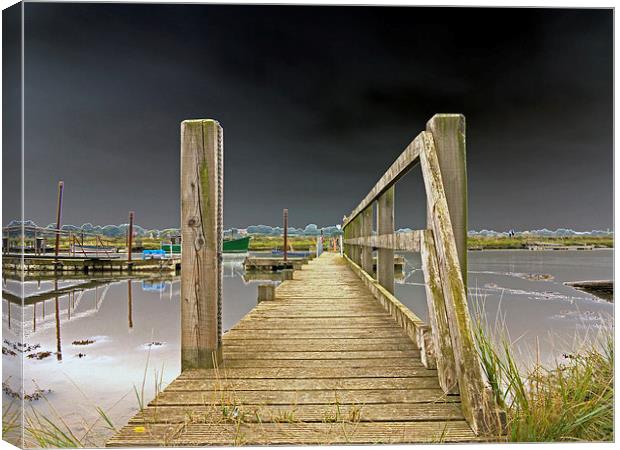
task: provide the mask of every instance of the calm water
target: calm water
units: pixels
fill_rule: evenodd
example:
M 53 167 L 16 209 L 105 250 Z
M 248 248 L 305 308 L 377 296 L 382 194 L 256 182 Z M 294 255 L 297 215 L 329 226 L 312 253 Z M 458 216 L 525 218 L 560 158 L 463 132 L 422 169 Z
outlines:
M 180 370 L 179 357 L 180 314 L 178 277 L 152 281 L 126 280 L 86 285 L 86 290 L 78 286 L 90 280 L 63 280 L 56 283 L 63 290 L 56 305 L 53 281 L 28 281 L 24 287 L 25 296 L 35 299 L 24 308 L 25 343 L 35 347 L 25 353 L 43 358 L 25 358 L 24 373 L 25 393 L 30 394 L 39 389 L 47 391 L 46 397 L 60 415 L 78 431 L 84 418 L 90 423 L 98 417 L 94 406 L 103 407 L 118 425 L 123 425 L 138 409 L 134 385 L 147 402 L 154 396 L 156 380 L 161 378 L 163 387 L 177 376 Z M 492 323 L 498 315 L 505 315 L 505 325 L 510 336 L 518 341 L 523 350 L 523 360 L 531 359 L 538 338 L 541 359 L 551 359 L 572 348 L 575 333 L 583 335 L 608 323 L 613 315 L 613 305 L 590 295 L 562 285 L 564 281 L 613 278 L 612 250 L 580 252 L 548 252 L 502 251 L 469 252 L 470 304 L 484 300 L 486 314 Z M 223 326 L 226 331 L 256 304 L 258 282 L 244 279 L 241 257 L 224 262 Z M 407 266 L 405 277 L 396 285 L 396 295 L 422 319 L 426 319 L 426 306 L 419 254 L 406 254 Z M 11 305 L 11 323 L 9 328 L 7 298 L 19 293 L 19 282 L 6 280 L 3 291 L 3 328 L 4 348 L 12 350 L 10 343 L 18 342 L 15 332 L 19 319 L 18 305 Z M 6 389 L 18 390 L 17 357 L 3 351 L 4 402 L 11 402 Z M 524 274 L 551 274 L 553 281 L 529 281 Z M 52 415 L 45 400 L 35 400 L 26 404 Z
M 613 279 L 613 250 L 577 251 L 530 251 L 510 250 L 506 251 L 480 251 L 468 252 L 468 278 L 470 310 L 474 313 L 478 306 L 483 309 L 489 326 L 494 329 L 499 329 L 508 336 L 521 353 L 517 355 L 523 363 L 531 363 L 539 357 L 541 362 L 548 363 L 578 348 L 579 341 L 592 339 L 602 328 L 611 326 L 613 319 L 613 304 L 562 284 L 567 281 L 573 281 Z M 408 264 L 406 279 L 396 285 L 396 296 L 423 320 L 427 320 L 427 312 L 420 258 L 420 254 L 405 254 Z M 531 281 L 528 276 L 537 274 L 551 275 L 552 279 L 545 281 Z

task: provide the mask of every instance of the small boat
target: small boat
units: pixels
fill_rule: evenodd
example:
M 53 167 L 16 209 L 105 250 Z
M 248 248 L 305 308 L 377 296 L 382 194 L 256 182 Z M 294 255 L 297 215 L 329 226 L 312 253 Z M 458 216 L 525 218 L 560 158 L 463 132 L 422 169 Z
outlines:
M 248 253 L 249 244 L 251 237 L 247 236 L 242 238 L 237 239 L 225 240 L 223 243 L 223 253 Z M 181 244 L 161 243 L 161 250 L 167 253 L 180 254 L 181 252 Z
M 223 253 L 247 253 L 249 248 L 249 244 L 251 237 L 247 236 L 242 238 L 236 239 L 227 240 L 223 242 Z

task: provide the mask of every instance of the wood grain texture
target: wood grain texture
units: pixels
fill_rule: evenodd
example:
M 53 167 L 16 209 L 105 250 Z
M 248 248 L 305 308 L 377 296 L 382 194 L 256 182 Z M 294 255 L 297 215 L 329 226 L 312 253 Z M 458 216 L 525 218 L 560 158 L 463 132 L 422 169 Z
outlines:
M 181 300 L 181 357 L 183 369 L 194 367 L 210 367 L 221 362 L 221 289 L 222 275 L 220 259 L 221 255 L 221 243 L 222 156 L 220 151 L 221 127 L 215 120 L 188 120 L 181 123 L 181 223 L 182 245 Z
M 424 132 L 414 143 L 420 147 L 420 158 L 427 198 L 427 205 L 431 212 L 432 227 L 441 281 L 455 362 L 456 372 L 458 379 L 459 392 L 462 398 L 464 415 L 476 433 L 499 433 L 502 428 L 502 421 L 494 401 L 490 386 L 483 371 L 474 339 L 467 301 L 467 296 L 461 272 L 453 230 L 432 134 Z
M 467 286 L 467 253 L 468 197 L 466 158 L 466 134 L 465 117 L 460 114 L 436 114 L 427 122 L 426 131 L 432 135 L 434 142 L 439 170 L 441 174 L 446 199 L 464 284 Z
M 421 245 L 421 258 L 424 277 L 429 318 L 429 322 L 431 327 L 433 344 L 435 348 L 436 361 L 439 377 L 439 382 L 445 393 L 458 393 L 458 387 L 454 355 L 447 316 L 444 296 L 437 259 L 432 230 L 427 230 L 422 234 Z
M 413 442 L 458 442 L 478 439 L 464 420 L 458 395 L 446 395 L 439 384 L 436 371 L 423 366 L 416 343 L 390 312 L 376 298 L 341 256 L 335 253 L 325 253 L 305 266 L 296 279 L 283 282 L 275 291 L 275 298 L 256 307 L 222 337 L 223 359 L 219 368 L 187 369 L 108 442 L 108 446 L 165 445 L 194 446 L 244 444 L 250 445 L 279 444 Z
M 355 238 L 346 240 L 347 243 L 354 245 L 366 247 L 374 247 L 379 249 L 379 253 L 384 250 L 393 250 L 414 252 L 420 252 L 420 235 L 423 230 L 413 230 L 415 231 L 397 233 L 368 236 Z M 394 266 L 393 251 L 392 252 L 392 269 Z M 389 258 L 385 264 L 385 266 L 389 268 Z

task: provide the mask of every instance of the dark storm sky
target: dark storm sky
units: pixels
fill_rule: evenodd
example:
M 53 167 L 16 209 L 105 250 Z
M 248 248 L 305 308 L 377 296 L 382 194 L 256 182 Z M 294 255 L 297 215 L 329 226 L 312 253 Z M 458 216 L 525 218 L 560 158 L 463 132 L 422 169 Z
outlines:
M 280 224 L 282 207 L 289 207 L 292 225 L 337 223 L 363 196 L 435 112 L 461 112 L 467 117 L 470 218 L 469 228 L 520 229 L 568 227 L 586 229 L 611 227 L 613 186 L 612 10 L 574 10 L 262 6 L 26 4 L 25 15 L 25 134 L 26 216 L 41 224 L 53 223 L 56 181 L 66 181 L 65 223 L 126 223 L 127 211 L 135 209 L 138 223 L 149 228 L 179 225 L 179 122 L 188 118 L 217 118 L 225 131 L 225 225 Z M 419 170 L 397 186 L 397 226 L 422 225 L 424 203 Z

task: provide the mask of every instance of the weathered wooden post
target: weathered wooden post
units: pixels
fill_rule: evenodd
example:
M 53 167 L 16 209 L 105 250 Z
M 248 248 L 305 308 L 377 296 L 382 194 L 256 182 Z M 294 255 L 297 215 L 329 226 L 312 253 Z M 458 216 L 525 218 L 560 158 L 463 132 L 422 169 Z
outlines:
M 444 188 L 443 177 L 434 143 L 435 139 L 431 133 L 427 132 L 422 135 L 420 160 L 426 192 L 430 223 L 436 248 L 437 262 L 442 290 L 447 322 L 450 334 L 460 397 L 464 416 L 475 433 L 496 433 L 503 428 L 505 414 L 497 408 L 491 387 L 482 367 L 474 336 L 473 327 L 468 307 L 466 286 L 462 274 L 462 268 L 459 264 L 459 257 L 453 231 L 449 208 Z M 431 253 L 433 248 L 427 246 L 426 252 Z M 425 271 L 430 269 L 427 259 Z M 423 245 L 429 244 L 428 239 Z M 442 328 L 436 328 L 435 333 Z M 436 311 L 438 318 L 440 313 Z
M 275 290 L 276 286 L 270 282 L 265 284 L 260 284 L 258 287 L 258 302 L 265 301 L 271 301 L 275 300 Z
M 394 188 L 393 186 L 380 196 L 377 202 L 377 235 L 394 234 Z M 387 290 L 393 294 L 394 292 L 394 249 L 379 248 L 377 251 L 377 281 Z
M 223 131 L 219 123 L 213 120 L 186 120 L 181 123 L 181 229 L 182 237 L 181 268 L 182 370 L 193 368 L 211 368 L 220 364 L 222 360 L 221 339 L 222 246 L 223 192 Z
M 427 123 L 426 129 L 433 135 L 439 165 L 458 254 L 463 280 L 467 290 L 467 228 L 468 224 L 467 209 L 468 198 L 467 189 L 466 150 L 466 136 L 465 117 L 460 114 L 435 114 Z M 431 223 L 429 210 L 427 215 L 429 227 Z
M 373 213 L 372 204 L 360 213 L 360 235 L 363 237 L 371 237 L 372 233 L 372 225 Z M 372 246 L 360 246 L 361 257 L 360 255 L 362 269 L 372 277 L 373 272 L 373 261 Z
M 61 224 L 62 208 L 62 204 L 64 184 L 63 181 L 59 181 L 58 184 L 57 208 L 56 223 L 56 228 L 55 253 L 56 262 L 59 254 L 60 234 Z
M 128 270 L 131 270 L 132 253 L 133 239 L 133 230 L 134 212 L 130 210 L 129 215 L 129 222 L 127 232 L 127 246 L 128 256 L 127 261 L 128 259 Z

